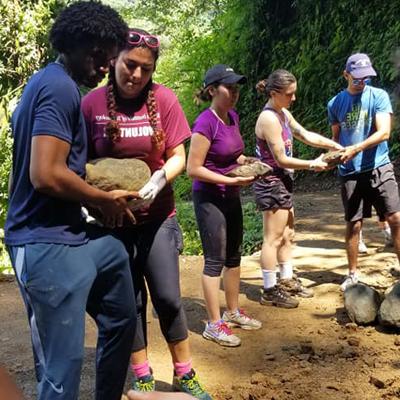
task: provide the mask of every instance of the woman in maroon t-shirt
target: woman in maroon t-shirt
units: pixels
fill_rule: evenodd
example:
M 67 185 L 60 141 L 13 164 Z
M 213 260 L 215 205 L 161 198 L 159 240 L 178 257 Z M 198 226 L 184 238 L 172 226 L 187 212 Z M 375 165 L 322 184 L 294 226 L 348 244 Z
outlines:
M 139 391 L 154 391 L 155 380 L 147 358 L 147 331 L 146 312 L 147 296 L 146 283 L 159 320 L 161 329 L 171 352 L 174 368 L 174 386 L 179 390 L 187 392 L 202 400 L 212 400 L 200 385 L 191 363 L 186 317 L 182 306 L 179 283 L 179 249 L 182 244 L 180 229 L 176 220 L 173 193 L 171 183 L 183 170 L 185 165 L 184 141 L 190 136 L 190 129 L 177 98 L 171 90 L 152 81 L 152 77 L 159 54 L 159 39 L 140 29 L 131 29 L 125 47 L 111 62 L 108 85 L 90 92 L 83 100 L 82 105 L 87 124 L 91 158 L 109 157 L 120 158 L 139 158 L 146 162 L 151 169 L 152 175 L 150 179 L 139 192 L 140 196 L 147 201 L 147 206 L 135 213 L 138 224 L 113 229 L 115 233 L 124 243 L 131 259 L 131 268 L 136 296 L 138 319 L 131 360 L 131 368 L 134 376 L 133 389 Z
M 300 303 L 291 294 L 309 298 L 313 295 L 311 290 L 302 286 L 301 282 L 293 275 L 292 257 L 291 250 L 294 233 L 293 188 L 293 169 L 310 169 L 316 171 L 322 171 L 327 168 L 327 164 L 321 160 L 322 155 L 314 160 L 301 160 L 292 156 L 292 150 L 293 136 L 311 146 L 333 150 L 343 148 L 339 144 L 318 134 L 304 129 L 294 118 L 288 109 L 296 97 L 297 83 L 295 78 L 290 72 L 283 70 L 276 70 L 266 79 L 259 82 L 257 86 L 258 92 L 267 96 L 267 102 L 256 123 L 256 154 L 260 160 L 267 163 L 273 167 L 272 174 L 255 182 L 254 187 L 257 206 L 263 213 L 263 241 L 261 253 L 261 265 L 263 274 L 264 290 L 260 300 L 261 304 L 269 304 L 280 307 L 289 308 L 295 308 Z M 280 268 L 280 280 L 277 284 L 276 265 Z

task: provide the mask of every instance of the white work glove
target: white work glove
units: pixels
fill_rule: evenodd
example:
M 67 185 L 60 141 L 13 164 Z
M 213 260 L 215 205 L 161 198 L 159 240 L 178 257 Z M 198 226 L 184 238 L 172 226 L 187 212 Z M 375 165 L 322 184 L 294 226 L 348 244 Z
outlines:
M 165 171 L 161 169 L 154 172 L 150 179 L 138 192 L 140 197 L 145 200 L 148 200 L 148 205 L 152 202 L 161 190 L 163 189 L 167 182 Z

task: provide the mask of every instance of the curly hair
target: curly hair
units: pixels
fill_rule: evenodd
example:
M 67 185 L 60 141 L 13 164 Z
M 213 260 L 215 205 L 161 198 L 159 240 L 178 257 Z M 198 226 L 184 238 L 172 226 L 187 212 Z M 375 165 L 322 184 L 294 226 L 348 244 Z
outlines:
M 269 75 L 267 79 L 262 80 L 257 83 L 256 88 L 257 92 L 261 94 L 265 94 L 267 98 L 269 98 L 272 90 L 278 92 L 284 89 L 291 84 L 296 82 L 296 79 L 294 75 L 288 71 L 283 69 L 279 69 L 274 71 Z
M 115 66 L 110 66 L 109 76 L 106 91 L 106 101 L 110 120 L 107 124 L 105 130 L 106 135 L 111 142 L 115 143 L 119 141 L 121 137 L 120 125 L 116 115 L 117 103 L 115 93 L 116 91 Z M 153 83 L 151 78 L 140 97 L 145 99 L 150 125 L 153 129 L 153 133 L 151 140 L 156 149 L 160 149 L 165 141 L 165 133 L 157 124 L 157 104 L 154 92 L 152 88 Z M 148 48 L 152 53 L 155 65 L 159 56 L 159 48 L 152 48 L 148 47 L 143 43 L 136 45 L 132 45 L 125 41 L 124 49 L 128 50 L 139 47 Z M 142 29 L 131 28 L 130 30 L 146 35 L 150 34 Z
M 53 48 L 60 53 L 64 53 L 69 54 L 79 47 L 92 48 L 99 44 L 103 47 L 112 45 L 116 45 L 121 49 L 125 44 L 128 27 L 119 14 L 109 6 L 100 3 L 96 1 L 77 1 L 60 12 L 50 31 L 49 39 Z

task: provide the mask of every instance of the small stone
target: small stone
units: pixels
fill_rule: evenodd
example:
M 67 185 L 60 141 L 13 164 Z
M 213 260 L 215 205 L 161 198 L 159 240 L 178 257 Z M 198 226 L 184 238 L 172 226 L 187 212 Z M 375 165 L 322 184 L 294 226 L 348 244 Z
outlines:
M 273 361 L 277 358 L 276 357 L 274 354 L 268 353 L 264 355 L 264 360 L 269 361 Z
M 337 345 L 332 345 L 326 348 L 325 351 L 328 356 L 333 356 L 337 354 L 339 354 L 343 352 L 343 345 L 339 344 L 335 344 Z
M 394 345 L 399 346 L 400 346 L 400 338 L 398 337 L 397 336 L 394 340 Z
M 346 329 L 356 331 L 358 327 L 358 325 L 356 323 L 352 322 L 348 323 L 346 323 L 345 326 Z
M 254 374 L 253 374 L 250 379 L 250 383 L 254 385 L 255 384 L 259 384 L 265 381 L 265 377 L 264 374 L 258 372 Z
M 355 358 L 359 356 L 359 351 L 353 347 L 347 347 L 349 348 L 345 348 L 339 357 L 348 359 L 351 358 Z
M 326 387 L 328 389 L 338 391 L 340 390 L 337 385 L 333 383 L 329 383 Z
M 300 353 L 303 354 L 314 355 L 315 353 L 313 346 L 309 343 L 301 343 L 300 346 Z
M 304 361 L 309 361 L 309 360 L 311 356 L 310 354 L 300 354 L 298 357 L 299 360 Z
M 381 389 L 385 388 L 385 383 L 381 380 L 373 376 L 371 376 L 369 382 L 379 389 Z
M 321 335 L 324 335 L 325 333 L 322 329 L 318 329 L 317 333 Z
M 356 347 L 360 345 L 360 341 L 362 341 L 358 338 L 353 336 L 347 339 L 347 343 L 351 346 L 355 346 Z
M 308 361 L 303 360 L 301 362 L 300 360 L 299 366 L 302 368 L 306 368 L 310 366 L 308 365 L 310 365 Z

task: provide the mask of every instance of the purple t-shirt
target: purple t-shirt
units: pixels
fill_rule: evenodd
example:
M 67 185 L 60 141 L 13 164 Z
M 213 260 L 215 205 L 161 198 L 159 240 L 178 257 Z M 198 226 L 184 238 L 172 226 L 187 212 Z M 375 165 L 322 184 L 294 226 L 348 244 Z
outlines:
M 208 108 L 201 113 L 193 124 L 192 132 L 203 135 L 210 141 L 210 146 L 204 162 L 204 166 L 211 171 L 224 175 L 236 167 L 238 164 L 236 160 L 244 152 L 244 145 L 239 128 L 239 119 L 238 115 L 233 109 L 227 113 L 232 124 L 226 125 Z M 205 182 L 195 179 L 193 183 L 193 191 L 205 191 L 221 195 L 222 194 L 228 197 L 239 196 L 240 187 L 221 184 L 216 184 Z

